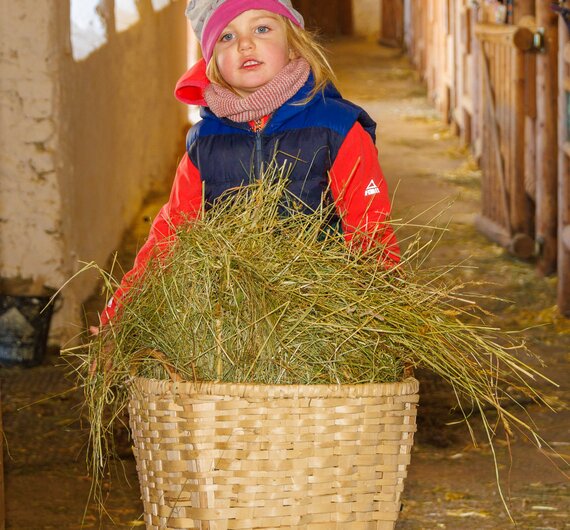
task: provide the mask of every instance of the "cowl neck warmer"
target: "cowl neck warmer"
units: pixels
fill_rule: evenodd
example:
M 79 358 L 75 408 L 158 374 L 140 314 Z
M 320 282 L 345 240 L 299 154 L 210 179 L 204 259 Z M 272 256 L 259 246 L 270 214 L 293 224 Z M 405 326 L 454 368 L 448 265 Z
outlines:
M 270 81 L 254 92 L 245 97 L 241 97 L 232 91 L 212 82 L 204 91 L 204 98 L 211 111 L 219 118 L 227 118 L 236 122 L 247 122 L 260 119 L 272 113 L 297 93 L 300 88 L 305 84 L 310 74 L 310 65 L 303 57 L 291 61 Z

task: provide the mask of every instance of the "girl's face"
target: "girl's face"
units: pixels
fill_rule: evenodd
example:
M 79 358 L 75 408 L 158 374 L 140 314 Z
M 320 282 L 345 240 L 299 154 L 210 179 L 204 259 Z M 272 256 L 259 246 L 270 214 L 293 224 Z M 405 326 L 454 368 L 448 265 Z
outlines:
M 269 11 L 261 10 L 248 10 L 233 19 L 222 32 L 214 49 L 214 55 L 219 72 L 223 78 L 240 96 L 244 97 L 252 93 L 273 79 L 276 74 L 294 58 L 294 54 L 289 48 L 287 40 L 285 23 L 281 17 Z

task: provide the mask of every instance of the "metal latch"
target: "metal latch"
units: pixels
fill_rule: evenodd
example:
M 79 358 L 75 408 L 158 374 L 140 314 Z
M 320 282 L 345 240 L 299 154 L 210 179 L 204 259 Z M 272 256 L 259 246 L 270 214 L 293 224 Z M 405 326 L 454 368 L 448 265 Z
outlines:
M 545 50 L 546 39 L 545 38 L 545 28 L 541 27 L 536 29 L 536 30 L 533 34 L 533 51 L 540 52 L 538 53 L 543 53 Z

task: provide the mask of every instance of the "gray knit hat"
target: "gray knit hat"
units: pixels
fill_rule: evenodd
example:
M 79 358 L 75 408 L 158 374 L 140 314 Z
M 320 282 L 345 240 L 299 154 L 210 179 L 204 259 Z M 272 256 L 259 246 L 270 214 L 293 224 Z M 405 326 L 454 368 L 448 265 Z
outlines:
M 190 20 L 194 31 L 201 43 L 203 55 L 207 63 L 211 58 L 215 44 L 219 36 L 228 23 L 243 12 L 254 9 L 265 10 L 284 16 L 300 27 L 304 27 L 304 21 L 302 15 L 292 7 L 291 0 L 191 0 L 186 10 L 186 15 Z

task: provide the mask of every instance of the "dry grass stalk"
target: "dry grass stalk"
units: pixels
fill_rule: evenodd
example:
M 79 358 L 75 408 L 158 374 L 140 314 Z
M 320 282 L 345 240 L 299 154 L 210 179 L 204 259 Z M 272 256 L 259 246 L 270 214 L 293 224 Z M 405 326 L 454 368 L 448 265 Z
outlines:
M 514 342 L 510 335 L 488 327 L 477 313 L 477 304 L 461 293 L 465 286 L 449 284 L 446 275 L 449 270 L 422 268 L 426 248 L 419 237 L 409 245 L 398 267 L 386 269 L 382 247 L 363 250 L 354 245 L 348 252 L 342 233 L 326 228 L 334 206 L 308 214 L 286 190 L 287 168 L 271 166 L 259 183 L 232 192 L 231 199 L 216 203 L 204 216 L 181 227 L 167 252 L 151 261 L 142 279 L 134 285 L 122 305 L 119 317 L 79 354 L 92 427 L 93 467 L 97 474 L 104 468 L 112 420 L 125 405 L 130 377 L 170 378 L 174 372 L 185 379 L 282 384 L 349 384 L 399 381 L 406 365 L 426 367 L 451 383 L 463 409 L 478 409 L 491 439 L 497 423 L 487 418 L 490 407 L 508 431 L 514 426 L 535 439 L 534 425 L 511 408 L 511 392 L 527 395 L 537 402 L 544 401 L 532 385 L 541 375 L 523 360 L 529 353 L 523 344 Z M 111 276 L 99 269 L 110 293 L 117 287 Z M 95 360 L 100 370 L 88 376 L 88 370 Z

